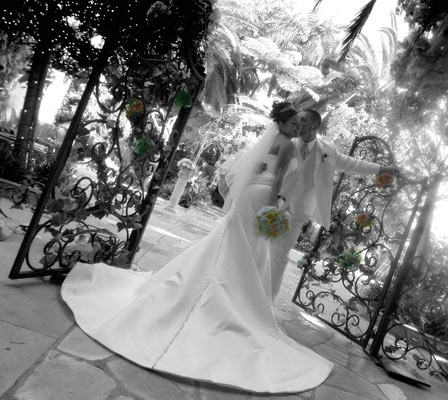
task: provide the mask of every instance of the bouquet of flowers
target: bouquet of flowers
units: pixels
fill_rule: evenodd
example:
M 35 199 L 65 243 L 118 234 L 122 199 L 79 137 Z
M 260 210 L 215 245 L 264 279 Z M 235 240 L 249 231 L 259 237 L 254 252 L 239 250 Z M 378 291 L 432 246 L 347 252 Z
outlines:
M 274 206 L 265 206 L 260 209 L 257 214 L 257 219 L 258 233 L 262 234 L 271 239 L 276 239 L 281 237 L 291 230 L 291 218 L 289 213 Z
M 194 165 L 192 161 L 190 159 L 184 158 L 177 163 L 177 166 L 181 169 L 185 169 L 192 170 L 194 169 Z
M 346 250 L 341 253 L 338 260 L 338 263 L 340 267 L 343 271 L 353 271 L 357 269 L 361 263 L 361 257 L 359 253 L 353 248 Z

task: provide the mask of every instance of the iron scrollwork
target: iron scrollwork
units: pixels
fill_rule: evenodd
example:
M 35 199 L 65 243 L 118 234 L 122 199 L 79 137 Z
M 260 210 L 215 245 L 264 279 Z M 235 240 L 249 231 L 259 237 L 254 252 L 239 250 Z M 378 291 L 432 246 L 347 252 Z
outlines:
M 130 244 L 138 245 L 138 238 L 132 241 L 132 232 L 142 232 L 145 217 L 152 211 L 156 198 L 154 194 L 160 186 L 181 133 L 176 127 L 176 103 L 181 92 L 191 103 L 200 85 L 196 79 L 190 77 L 188 66 L 177 59 L 166 62 L 146 62 L 145 67 L 131 72 L 117 71 L 116 66 L 106 71 L 110 79 L 98 81 L 95 92 L 96 107 L 99 118 L 84 121 L 79 129 L 66 164 L 56 187 L 46 204 L 42 219 L 35 230 L 25 260 L 28 269 L 27 276 L 38 276 L 64 274 L 78 261 L 91 263 L 104 262 L 113 265 L 128 267 L 135 250 Z M 178 80 L 166 80 L 176 71 Z M 169 92 L 167 99 L 161 99 L 160 94 Z M 174 130 L 169 131 L 174 122 Z M 179 107 L 184 105 L 181 100 Z
M 303 271 L 293 301 L 310 313 L 318 317 L 351 339 L 363 345 L 367 343 L 381 304 L 380 300 L 387 289 L 386 280 L 400 245 L 406 238 L 404 221 L 397 218 L 397 208 L 409 207 L 409 213 L 412 209 L 400 194 L 408 189 L 406 180 L 398 179 L 382 181 L 380 176 L 356 177 L 347 177 L 342 173 L 335 186 L 333 197 L 331 226 L 328 231 L 321 227 L 311 248 L 299 263 Z M 393 163 L 393 156 L 386 142 L 376 137 L 370 136 L 355 139 L 349 155 L 368 161 L 386 165 Z
M 382 341 L 382 351 L 385 356 L 393 360 L 401 360 L 416 367 L 420 371 L 425 371 L 431 376 L 448 379 L 448 276 L 440 262 L 434 257 L 429 261 L 417 255 L 409 267 L 410 273 L 402 291 L 390 325 Z

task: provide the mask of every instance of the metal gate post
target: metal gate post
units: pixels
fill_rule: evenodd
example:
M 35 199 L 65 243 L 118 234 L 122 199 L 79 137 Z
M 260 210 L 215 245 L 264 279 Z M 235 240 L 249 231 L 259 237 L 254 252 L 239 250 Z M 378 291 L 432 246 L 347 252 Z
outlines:
M 141 228 L 133 230 L 130 236 L 127 250 L 130 254 L 128 260 L 129 264 L 132 264 L 149 220 L 156 203 L 157 197 L 160 191 L 176 152 L 184 129 L 192 109 L 202 89 L 205 79 L 205 77 L 198 86 L 192 100 L 192 105 L 187 108 L 182 107 L 173 126 L 171 134 L 168 142 L 173 146 L 165 162 L 159 162 L 159 163 L 151 181 L 145 197 L 142 203 L 142 209 L 145 213 L 140 222 Z
M 422 191 L 429 188 L 428 194 L 426 198 L 420 214 L 417 221 L 417 224 L 401 266 L 396 278 L 396 285 L 391 289 L 388 300 L 386 302 L 382 318 L 380 322 L 374 339 L 370 347 L 369 352 L 373 357 L 377 357 L 387 331 L 394 312 L 395 311 L 404 285 L 410 273 L 412 262 L 415 256 L 422 235 L 428 223 L 428 218 L 435 203 L 438 185 L 442 177 L 441 175 L 437 175 L 429 186 L 427 182 L 423 185 Z
M 52 172 L 39 199 L 36 209 L 34 212 L 29 226 L 24 237 L 9 275 L 9 279 L 18 279 L 19 277 L 42 276 L 48 275 L 48 271 L 30 271 L 19 273 L 22 265 L 27 256 L 37 230 L 46 205 L 55 187 L 62 172 L 71 149 L 72 144 L 76 137 L 78 128 L 89 99 L 101 74 L 105 67 L 114 47 L 116 39 L 111 37 L 104 45 L 98 60 L 95 64 L 72 120 L 63 141 L 55 162 L 55 167 Z

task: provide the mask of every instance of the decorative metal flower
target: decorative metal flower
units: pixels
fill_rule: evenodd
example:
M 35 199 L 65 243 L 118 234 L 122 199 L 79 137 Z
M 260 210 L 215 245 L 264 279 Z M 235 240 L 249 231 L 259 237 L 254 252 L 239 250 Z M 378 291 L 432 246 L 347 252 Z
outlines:
M 355 271 L 360 266 L 361 262 L 361 255 L 353 248 L 346 250 L 341 253 L 338 260 L 338 263 L 340 267 L 343 271 Z
M 356 215 L 354 220 L 357 225 L 362 228 L 366 228 L 371 226 L 371 222 L 372 222 L 371 218 L 367 213 L 361 212 Z
M 148 137 L 143 136 L 145 137 L 140 137 L 135 139 L 133 145 L 133 150 L 135 154 L 139 157 L 149 153 L 151 149 L 155 146 L 155 142 L 151 139 Z
M 382 173 L 377 175 L 376 176 L 376 185 L 379 187 L 383 188 L 392 184 L 394 180 L 394 176 L 388 173 Z
M 126 105 L 126 110 L 125 108 L 126 116 L 131 122 L 136 122 L 144 113 L 144 105 L 142 101 L 138 99 L 134 98 L 131 98 Z

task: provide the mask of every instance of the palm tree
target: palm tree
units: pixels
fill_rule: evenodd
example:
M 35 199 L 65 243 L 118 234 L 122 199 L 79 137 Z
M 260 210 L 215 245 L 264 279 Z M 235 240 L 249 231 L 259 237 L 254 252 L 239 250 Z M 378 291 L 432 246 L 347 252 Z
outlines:
M 218 111 L 226 104 L 235 102 L 237 93 L 249 93 L 258 82 L 254 60 L 249 58 L 241 50 L 241 39 L 246 36 L 258 35 L 259 30 L 258 23 L 251 1 L 222 0 L 218 4 L 219 19 L 214 30 L 210 36 L 207 57 L 206 71 L 207 75 L 204 87 L 204 100 Z
M 209 47 L 207 67 L 207 79 L 205 87 L 205 101 L 211 104 L 217 109 L 228 103 L 236 102 L 239 94 L 252 96 L 257 92 L 264 89 L 270 97 L 274 94 L 283 97 L 295 97 L 296 93 L 305 91 L 308 97 L 316 96 L 312 89 L 326 83 L 320 70 L 325 59 L 333 55 L 338 43 L 334 39 L 336 28 L 328 21 L 322 21 L 315 14 L 303 12 L 294 2 L 274 1 L 261 1 L 247 0 L 240 2 L 225 0 L 217 4 L 221 17 Z
M 381 36 L 381 52 L 377 56 L 377 51 L 369 38 L 361 32 L 355 41 L 344 65 L 346 73 L 355 78 L 358 82 L 357 95 L 365 98 L 369 106 L 376 107 L 380 105 L 378 101 L 382 99 L 384 93 L 394 82 L 391 70 L 393 62 L 397 54 L 398 44 L 397 27 L 395 15 L 391 13 L 391 27 L 382 27 L 378 31 Z

